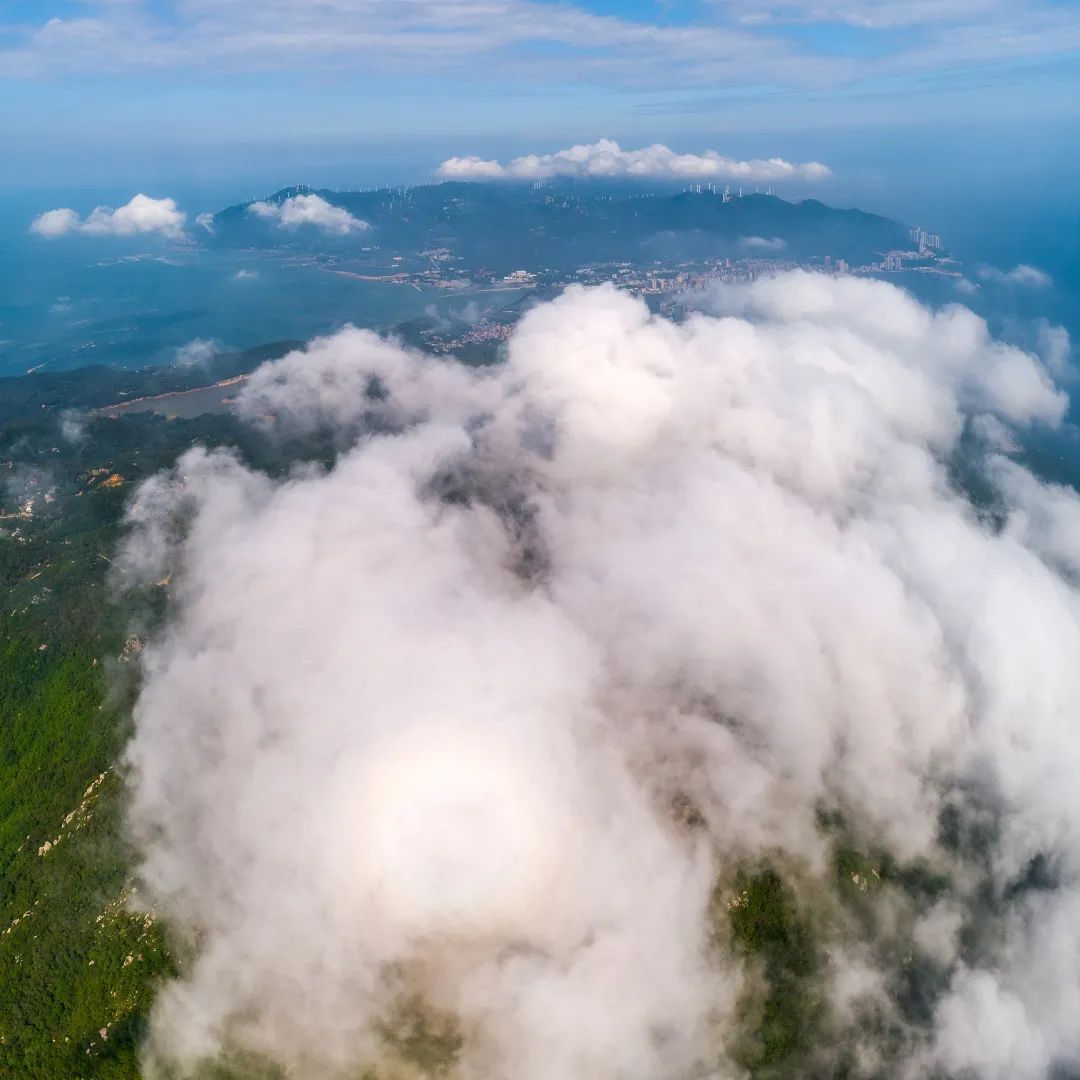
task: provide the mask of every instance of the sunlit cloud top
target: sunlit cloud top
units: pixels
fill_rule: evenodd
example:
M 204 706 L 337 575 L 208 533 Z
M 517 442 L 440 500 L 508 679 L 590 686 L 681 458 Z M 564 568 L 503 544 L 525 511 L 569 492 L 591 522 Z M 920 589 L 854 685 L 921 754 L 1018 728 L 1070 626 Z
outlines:
M 438 171 L 444 179 L 542 179 L 554 177 L 684 179 L 765 182 L 789 179 L 816 180 L 830 176 L 830 168 L 818 162 L 794 164 L 781 158 L 737 160 L 709 149 L 700 154 L 678 154 L 662 143 L 635 150 L 625 150 L 615 141 L 603 139 L 592 144 L 578 145 L 552 153 L 519 156 L 504 164 L 496 160 L 485 160 L 477 156 L 453 157 L 443 162 Z
M 248 205 L 248 212 L 264 220 L 272 222 L 285 229 L 293 230 L 306 225 L 315 227 L 328 234 L 343 236 L 370 228 L 369 223 L 357 218 L 346 210 L 332 205 L 318 195 L 309 194 L 292 196 L 279 203 L 260 201 Z
M 59 208 L 41 213 L 31 224 L 30 231 L 47 239 L 72 234 L 99 236 L 132 236 L 140 234 L 156 233 L 175 239 L 182 235 L 186 216 L 171 197 L 158 199 L 138 193 L 126 204 L 116 209 L 100 206 L 83 219 L 71 208 Z

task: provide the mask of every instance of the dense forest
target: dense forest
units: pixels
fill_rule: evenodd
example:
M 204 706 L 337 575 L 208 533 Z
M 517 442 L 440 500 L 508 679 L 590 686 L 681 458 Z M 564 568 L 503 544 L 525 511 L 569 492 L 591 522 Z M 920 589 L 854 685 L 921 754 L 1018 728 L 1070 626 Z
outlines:
M 156 981 L 171 969 L 164 938 L 151 913 L 139 907 L 131 853 L 124 840 L 122 756 L 137 679 L 139 637 L 133 631 L 135 610 L 121 599 L 111 566 L 127 498 L 134 486 L 195 444 L 241 446 L 266 469 L 277 467 L 249 431 L 226 414 L 171 419 L 146 411 L 107 417 L 91 407 L 195 385 L 245 371 L 289 348 L 284 344 L 216 358 L 208 368 L 124 370 L 100 367 L 4 380 L 0 437 L 0 596 L 5 617 L 0 645 L 0 1078 L 137 1077 L 136 1051 Z M 142 602 L 138 614 L 141 626 L 155 615 Z

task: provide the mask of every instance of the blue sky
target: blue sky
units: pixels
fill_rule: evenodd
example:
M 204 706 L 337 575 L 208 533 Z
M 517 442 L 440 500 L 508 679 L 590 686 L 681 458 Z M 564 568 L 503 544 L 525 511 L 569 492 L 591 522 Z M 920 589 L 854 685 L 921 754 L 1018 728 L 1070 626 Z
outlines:
M 1007 181 L 1020 187 L 1037 177 L 1077 175 L 1080 106 L 1080 0 L 384 0 L 0 0 L 0 190 L 190 188 L 233 190 L 299 180 L 325 184 L 422 179 L 450 154 L 506 158 L 611 137 L 630 148 L 660 141 L 680 151 L 824 161 L 834 172 L 826 188 L 835 198 L 865 198 L 879 188 L 903 202 L 906 185 L 933 182 L 991 192 Z

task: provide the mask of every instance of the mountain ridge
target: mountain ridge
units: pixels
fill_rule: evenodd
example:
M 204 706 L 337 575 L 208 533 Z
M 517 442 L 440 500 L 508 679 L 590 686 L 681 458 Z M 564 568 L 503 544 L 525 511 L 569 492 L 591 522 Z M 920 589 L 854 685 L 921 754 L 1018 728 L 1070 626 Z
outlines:
M 206 242 L 219 247 L 268 247 L 347 254 L 374 252 L 405 258 L 439 248 L 467 268 L 506 272 L 520 267 L 561 269 L 618 261 L 645 262 L 716 255 L 753 255 L 747 240 L 777 241 L 774 252 L 795 258 L 830 255 L 858 263 L 908 244 L 907 228 L 897 221 L 856 208 L 836 208 L 812 198 L 794 202 L 763 193 L 730 196 L 708 189 L 675 192 L 610 185 L 557 184 L 540 187 L 525 184 L 448 181 L 440 184 L 351 192 L 288 186 L 259 201 L 278 206 L 297 196 L 314 195 L 372 226 L 343 236 L 332 236 L 313 226 L 287 228 L 249 212 L 253 202 L 235 204 L 214 214 Z

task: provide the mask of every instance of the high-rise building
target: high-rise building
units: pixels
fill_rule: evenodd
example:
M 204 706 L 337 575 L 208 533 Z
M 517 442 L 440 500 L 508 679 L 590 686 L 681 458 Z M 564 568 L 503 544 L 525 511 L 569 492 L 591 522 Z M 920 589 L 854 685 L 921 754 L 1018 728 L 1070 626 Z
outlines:
M 925 253 L 928 251 L 935 251 L 941 249 L 941 238 L 939 234 L 932 234 L 923 229 L 919 225 L 910 230 L 909 235 L 917 250 L 921 253 Z

